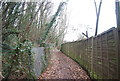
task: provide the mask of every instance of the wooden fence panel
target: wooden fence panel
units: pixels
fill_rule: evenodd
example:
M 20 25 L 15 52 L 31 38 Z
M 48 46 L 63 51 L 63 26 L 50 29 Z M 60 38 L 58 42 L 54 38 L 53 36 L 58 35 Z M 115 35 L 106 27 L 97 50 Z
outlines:
M 106 35 L 105 33 L 101 35 L 101 39 L 102 53 L 102 65 L 103 69 L 102 67 L 102 73 L 103 77 L 101 78 L 105 79 L 109 79 L 109 76 L 108 78 L 109 74 L 109 70 L 108 72 L 109 65 L 108 61 L 109 63 L 108 55 L 108 51 L 107 38 L 107 33 Z
M 118 70 L 120 69 L 119 67 L 118 60 L 119 62 L 118 45 L 119 44 L 118 37 L 118 32 L 116 28 L 112 28 L 108 30 L 95 37 L 87 38 L 89 39 L 73 42 L 62 44 L 61 49 L 61 51 L 67 55 L 75 60 L 87 69 L 90 74 L 92 78 L 97 79 L 118 79 Z

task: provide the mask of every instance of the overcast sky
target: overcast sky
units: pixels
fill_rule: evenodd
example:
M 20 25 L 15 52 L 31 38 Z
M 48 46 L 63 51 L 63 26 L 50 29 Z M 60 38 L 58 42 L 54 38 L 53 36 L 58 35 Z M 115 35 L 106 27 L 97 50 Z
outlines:
M 87 29 L 90 37 L 91 36 L 94 35 L 95 31 L 96 17 L 95 7 L 94 4 L 94 0 L 69 0 L 68 4 L 67 5 L 67 14 L 69 15 L 68 19 L 69 17 L 69 26 L 67 30 L 67 34 L 65 36 L 64 40 L 67 41 L 73 41 L 77 40 L 78 37 L 81 33 L 86 31 Z M 101 8 L 100 18 L 99 23 L 98 34 L 112 27 L 116 27 L 116 23 L 115 8 L 115 0 L 103 0 Z M 60 1 L 63 1 L 61 0 L 52 0 L 54 3 L 55 10 L 59 4 Z M 99 1 L 100 0 L 95 0 L 98 1 L 97 4 L 99 4 Z

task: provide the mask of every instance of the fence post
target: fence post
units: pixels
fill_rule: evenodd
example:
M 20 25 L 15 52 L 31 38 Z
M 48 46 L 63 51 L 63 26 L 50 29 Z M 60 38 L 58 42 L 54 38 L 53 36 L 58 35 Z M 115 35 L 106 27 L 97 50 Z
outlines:
M 119 63 L 118 65 L 119 61 L 119 52 L 118 54 L 119 48 L 119 41 L 118 34 L 118 30 L 116 28 L 114 31 L 113 29 L 115 39 L 116 45 L 116 53 L 117 65 L 117 76 L 115 77 L 120 78 L 118 77 L 119 75 L 119 71 L 118 73 L 119 67 Z
M 110 74 L 109 70 L 110 66 L 109 68 L 109 58 L 108 45 L 108 33 L 106 33 L 106 36 L 107 40 L 106 38 L 107 48 L 107 58 L 108 64 L 107 62 L 108 66 L 108 72 L 107 70 L 108 74 L 108 79 L 110 79 L 110 77 L 109 72 Z
M 102 70 L 103 66 L 103 58 L 102 51 L 103 53 L 102 46 L 102 35 L 100 35 L 100 57 L 101 61 L 100 59 L 101 63 L 101 69 L 100 67 L 101 71 L 101 75 L 100 75 L 102 79 L 103 77 L 102 72 L 103 74 L 103 68 Z
M 91 57 L 91 66 L 92 76 L 92 78 L 94 74 L 93 67 L 93 36 L 92 39 L 92 44 L 91 48 L 92 46 Z

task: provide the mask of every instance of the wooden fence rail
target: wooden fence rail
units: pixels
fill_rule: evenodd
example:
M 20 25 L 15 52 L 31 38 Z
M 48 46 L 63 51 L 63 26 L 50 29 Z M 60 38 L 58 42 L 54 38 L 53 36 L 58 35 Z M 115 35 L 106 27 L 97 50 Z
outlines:
M 90 74 L 90 76 L 94 79 L 118 79 L 118 70 L 119 68 L 120 69 L 119 67 L 118 69 L 118 44 L 119 44 L 118 39 L 118 32 L 117 28 L 114 28 L 114 27 L 100 34 L 95 37 L 87 38 L 89 39 L 73 42 L 65 43 L 61 45 L 61 51 L 67 55 L 68 56 L 74 59 L 75 60 L 87 69 Z

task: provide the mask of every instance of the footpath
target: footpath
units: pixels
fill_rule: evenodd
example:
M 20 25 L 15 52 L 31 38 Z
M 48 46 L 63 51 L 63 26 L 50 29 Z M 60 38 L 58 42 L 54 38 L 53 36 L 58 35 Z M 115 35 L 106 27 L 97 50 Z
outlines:
M 56 49 L 52 49 L 54 50 L 51 50 L 51 56 L 50 63 L 46 69 L 41 75 L 39 78 L 39 80 L 46 79 L 72 79 L 82 81 L 80 80 L 85 81 L 87 81 L 85 80 L 90 81 L 91 81 L 89 77 L 85 71 L 75 62 L 70 58 L 68 57 L 60 51 Z

